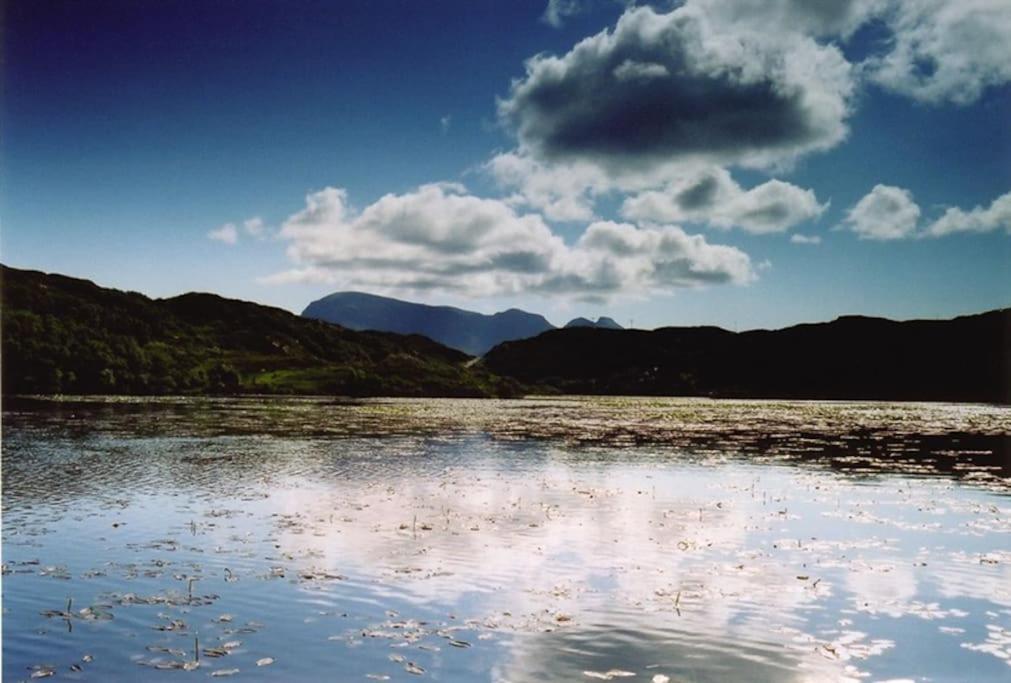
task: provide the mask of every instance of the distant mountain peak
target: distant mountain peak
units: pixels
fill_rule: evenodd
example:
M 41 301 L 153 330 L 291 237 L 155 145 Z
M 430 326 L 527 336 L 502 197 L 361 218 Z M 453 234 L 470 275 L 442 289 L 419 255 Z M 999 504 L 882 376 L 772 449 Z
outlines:
M 610 317 L 602 316 L 595 321 L 589 319 L 584 317 L 578 317 L 571 320 L 563 327 L 567 328 L 587 327 L 592 328 L 615 329 L 625 329 Z
M 473 355 L 480 355 L 502 342 L 532 337 L 555 327 L 542 316 L 515 308 L 489 315 L 449 306 L 436 306 L 411 302 L 362 292 L 346 291 L 331 294 L 309 304 L 301 316 L 337 324 L 352 330 L 374 330 L 407 334 L 419 334 L 445 345 Z

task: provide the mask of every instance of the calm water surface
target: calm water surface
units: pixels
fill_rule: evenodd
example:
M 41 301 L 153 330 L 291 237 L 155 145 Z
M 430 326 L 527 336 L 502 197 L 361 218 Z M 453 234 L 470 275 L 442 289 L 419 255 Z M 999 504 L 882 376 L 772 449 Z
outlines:
M 1005 407 L 925 404 L 743 402 L 661 399 L 551 399 L 512 401 L 334 401 L 299 399 L 96 399 L 69 401 L 8 401 L 3 416 L 3 680 L 199 680 L 226 675 L 242 680 L 641 681 L 1011 681 L 1011 410 Z

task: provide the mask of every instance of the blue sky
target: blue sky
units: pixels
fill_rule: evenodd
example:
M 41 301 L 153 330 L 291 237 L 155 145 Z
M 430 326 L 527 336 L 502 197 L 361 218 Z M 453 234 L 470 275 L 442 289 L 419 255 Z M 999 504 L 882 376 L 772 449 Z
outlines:
M 199 289 L 300 311 L 310 300 L 339 289 L 356 289 L 488 311 L 515 306 L 544 313 L 557 324 L 577 315 L 607 315 L 637 326 L 717 324 L 732 328 L 771 327 L 856 313 L 897 317 L 945 317 L 1011 305 L 1011 16 L 1002 0 L 901 3 L 891 0 L 843 0 L 837 3 L 707 0 L 640 7 L 601 0 L 551 2 L 56 2 L 12 0 L 5 7 L 0 206 L 0 260 L 9 265 L 74 275 L 159 297 Z

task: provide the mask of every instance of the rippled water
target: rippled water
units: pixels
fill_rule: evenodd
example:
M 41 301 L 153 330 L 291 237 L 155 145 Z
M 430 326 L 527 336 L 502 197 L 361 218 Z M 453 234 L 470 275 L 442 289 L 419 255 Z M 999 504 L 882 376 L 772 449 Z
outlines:
M 1009 680 L 1011 667 L 1011 410 L 1005 407 L 923 404 L 748 402 L 640 399 L 460 400 L 338 402 L 302 399 L 8 401 L 3 416 L 3 679 L 12 681 L 47 676 L 80 680 L 171 680 L 228 674 L 248 680 L 638 681 Z

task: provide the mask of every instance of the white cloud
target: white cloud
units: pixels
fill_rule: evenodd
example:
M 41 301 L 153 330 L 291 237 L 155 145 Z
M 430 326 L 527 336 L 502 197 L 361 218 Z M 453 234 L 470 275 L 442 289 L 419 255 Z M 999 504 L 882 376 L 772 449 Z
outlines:
M 778 34 L 786 32 L 801 32 L 810 36 L 848 38 L 862 25 L 885 11 L 893 0 L 693 0 L 692 3 L 702 8 L 713 21 L 722 24 L 738 24 Z
M 784 22 L 772 25 L 748 19 L 762 16 L 756 3 L 749 14 L 743 4 L 711 0 L 691 0 L 665 15 L 645 6 L 626 10 L 613 29 L 582 40 L 563 56 L 538 55 L 527 61 L 525 77 L 514 81 L 508 97 L 499 101 L 499 118 L 518 135 L 519 148 L 496 155 L 485 166 L 501 187 L 514 193 L 509 202 L 541 211 L 548 220 L 585 221 L 594 219 L 596 201 L 602 194 L 654 191 L 716 166 L 786 167 L 802 154 L 835 146 L 845 137 L 850 98 L 856 83 L 850 65 L 835 46 L 820 44 Z M 799 188 L 777 181 L 739 199 L 772 202 L 782 208 L 795 207 L 807 218 L 821 211 L 813 198 L 781 197 Z M 780 218 L 742 204 L 734 208 L 738 224 L 725 213 L 709 222 L 721 226 L 740 224 L 754 231 L 775 231 L 794 220 L 791 214 Z M 848 24 L 850 11 L 784 2 L 800 15 L 836 27 Z M 671 221 L 670 212 L 653 211 L 651 220 Z
M 1011 191 L 994 200 L 989 207 L 985 208 L 978 206 L 968 211 L 955 207 L 948 207 L 943 215 L 928 226 L 925 231 L 926 236 L 939 237 L 955 233 L 970 232 L 981 233 L 1002 229 L 1011 234 Z
M 605 271 L 610 278 L 617 275 L 621 284 L 615 291 L 630 289 L 645 292 L 710 283 L 736 282 L 747 283 L 755 278 L 750 259 L 745 253 L 733 247 L 709 244 L 702 235 L 689 235 L 677 226 L 655 226 L 640 228 L 628 223 L 601 221 L 590 225 L 569 255 L 576 267 L 574 272 L 595 274 Z M 588 277 L 587 281 L 598 281 Z
M 807 235 L 798 233 L 791 235 L 790 239 L 791 243 L 807 245 L 816 245 L 821 243 L 821 237 L 817 235 Z
M 781 232 L 805 220 L 818 218 L 827 206 L 818 202 L 814 192 L 779 180 L 771 180 L 744 191 L 725 169 L 673 164 L 647 170 L 610 173 L 591 163 L 580 162 L 560 164 L 540 162 L 524 154 L 508 152 L 496 155 L 485 166 L 500 187 L 517 192 L 507 200 L 514 206 L 527 206 L 542 212 L 547 219 L 558 221 L 587 221 L 595 218 L 594 207 L 598 196 L 614 192 L 634 194 L 624 200 L 621 211 L 625 218 L 642 222 L 664 223 L 690 221 L 704 223 L 721 228 L 739 227 L 753 233 Z
M 233 223 L 227 223 L 217 228 L 212 230 L 207 233 L 207 238 L 227 244 L 232 245 L 236 244 L 238 240 L 238 231 L 236 227 Z
M 621 223 L 599 222 L 591 224 L 579 240 L 571 246 L 554 234 L 538 214 L 520 214 L 505 201 L 475 197 L 457 184 L 431 184 L 402 195 L 386 195 L 358 213 L 349 206 L 345 190 L 330 188 L 308 195 L 305 208 L 285 221 L 279 236 L 291 242 L 287 252 L 297 267 L 264 279 L 269 282 L 311 281 L 377 291 L 437 290 L 475 297 L 531 293 L 571 295 L 576 298 L 604 298 L 614 294 L 639 294 L 707 284 L 751 282 L 755 275 L 748 255 L 733 247 L 709 244 L 701 235 L 689 235 L 676 226 L 637 226 Z
M 880 240 L 893 240 L 911 237 L 915 234 L 921 210 L 908 190 L 893 186 L 878 184 L 854 206 L 849 211 L 843 223 L 863 239 Z
M 978 99 L 987 87 L 1011 82 L 1011 7 L 1006 0 L 918 0 L 890 3 L 890 10 L 885 16 L 886 23 L 893 33 L 890 51 L 870 59 L 865 66 L 869 77 L 883 87 L 927 103 L 954 102 L 960 104 L 968 104 Z
M 248 235 L 258 238 L 263 238 L 266 233 L 266 226 L 261 217 L 254 217 L 243 221 L 243 227 Z
M 560 28 L 563 24 L 565 18 L 576 14 L 583 10 L 583 0 L 549 0 L 541 19 L 546 23 L 555 28 Z
M 452 119 L 451 115 L 447 114 L 440 118 L 440 130 L 443 135 L 447 134 L 450 128 L 452 123 Z
M 518 190 L 518 194 L 510 198 L 510 203 L 519 206 L 529 206 L 543 213 L 550 221 L 588 221 L 594 218 L 594 197 L 611 189 L 616 181 L 599 168 L 590 164 L 573 164 L 567 165 L 545 164 L 519 153 L 508 152 L 496 155 L 484 167 L 501 187 Z
M 243 232 L 250 236 L 261 240 L 266 238 L 268 229 L 264 221 L 259 217 L 252 217 L 242 222 L 242 232 L 239 229 L 235 223 L 229 222 L 207 233 L 208 238 L 230 245 L 234 245 L 238 243 L 240 236 Z
M 878 184 L 850 210 L 845 221 L 847 226 L 863 238 L 882 240 L 890 240 L 917 237 L 941 237 L 958 233 L 983 233 L 1003 230 L 1011 235 L 1011 191 L 993 200 L 988 207 L 979 206 L 967 211 L 957 207 L 948 207 L 940 217 L 934 220 L 921 230 L 917 227 L 922 212 L 907 189 Z
M 704 222 L 716 227 L 725 228 L 738 227 L 746 231 L 758 234 L 782 232 L 801 222 L 818 217 L 828 205 L 818 203 L 814 192 L 779 180 L 771 180 L 748 190 L 742 189 L 725 169 L 717 168 L 686 176 L 670 184 L 662 191 L 648 191 L 626 199 L 621 210 L 624 217 L 642 221 L 667 222 L 691 221 Z
M 518 147 L 493 158 L 486 166 L 502 187 L 514 192 L 510 203 L 539 210 L 550 220 L 593 220 L 597 198 L 609 192 L 659 191 L 706 167 L 788 168 L 801 155 L 832 148 L 844 140 L 857 86 L 871 82 L 924 102 L 973 102 L 988 87 L 1011 82 L 1011 65 L 1006 46 L 1011 43 L 1011 15 L 1006 0 L 686 0 L 665 14 L 648 7 L 629 7 L 611 29 L 586 38 L 560 56 L 541 54 L 528 59 L 524 76 L 513 81 L 508 95 L 499 101 L 499 119 L 517 135 Z M 880 50 L 858 65 L 850 64 L 835 43 L 848 41 L 859 28 L 875 20 L 889 35 L 872 49 Z M 545 20 L 554 25 L 585 8 L 585 1 L 552 0 L 545 11 Z M 675 215 L 656 193 L 631 201 L 654 207 L 653 215 Z M 782 192 L 791 186 L 768 185 L 764 192 Z M 885 234 L 871 228 L 865 236 Z
M 1011 63 L 1007 47 L 1011 40 L 1011 8 L 1006 0 L 832 0 L 813 2 L 809 0 L 688 0 L 703 10 L 712 22 L 722 25 L 745 26 L 774 35 L 797 32 L 816 37 L 849 39 L 857 29 L 873 20 L 878 20 L 889 36 L 881 53 L 872 55 L 862 66 L 863 74 L 883 87 L 923 102 L 936 104 L 949 101 L 964 105 L 976 101 L 987 87 L 1000 85 L 1011 81 Z

